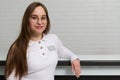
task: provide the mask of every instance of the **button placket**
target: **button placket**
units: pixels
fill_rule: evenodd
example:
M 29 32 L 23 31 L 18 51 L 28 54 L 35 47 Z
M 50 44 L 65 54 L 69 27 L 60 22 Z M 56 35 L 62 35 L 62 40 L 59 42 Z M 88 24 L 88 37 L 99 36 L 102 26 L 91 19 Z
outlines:
M 42 44 L 41 46 L 41 41 L 37 42 L 40 44 L 41 53 L 44 57 L 45 56 L 45 52 L 44 52 Z

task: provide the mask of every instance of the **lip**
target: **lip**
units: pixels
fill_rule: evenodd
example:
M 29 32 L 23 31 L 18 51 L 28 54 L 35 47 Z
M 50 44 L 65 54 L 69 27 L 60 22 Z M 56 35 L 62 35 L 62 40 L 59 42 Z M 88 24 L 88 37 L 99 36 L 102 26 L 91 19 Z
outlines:
M 37 29 L 41 29 L 43 26 L 36 26 Z

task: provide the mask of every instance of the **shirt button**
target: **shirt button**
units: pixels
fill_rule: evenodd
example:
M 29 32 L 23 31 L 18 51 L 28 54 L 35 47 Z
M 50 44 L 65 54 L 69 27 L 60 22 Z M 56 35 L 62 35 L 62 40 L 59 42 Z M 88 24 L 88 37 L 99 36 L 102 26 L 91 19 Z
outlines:
M 43 47 L 40 47 L 40 49 L 43 49 Z
M 42 55 L 45 55 L 45 53 L 42 53 Z
M 41 42 L 42 41 L 37 42 L 40 44 Z

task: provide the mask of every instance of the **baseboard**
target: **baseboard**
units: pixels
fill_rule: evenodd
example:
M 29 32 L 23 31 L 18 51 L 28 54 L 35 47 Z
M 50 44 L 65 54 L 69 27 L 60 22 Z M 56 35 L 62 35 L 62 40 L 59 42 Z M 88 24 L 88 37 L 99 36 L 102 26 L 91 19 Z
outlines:
M 78 78 L 74 77 L 76 76 L 70 75 L 55 75 L 55 80 L 120 80 L 120 75 L 84 75 L 83 77 L 83 75 Z M 0 75 L 0 80 L 5 80 L 3 75 Z
M 62 76 L 60 75 L 56 75 L 55 78 L 55 80 L 120 80 L 120 75 L 113 75 L 115 76 L 111 75 L 105 76 L 107 75 L 103 76 L 105 75 L 99 75 L 95 76 L 97 75 L 91 75 L 93 76 L 89 75 L 91 76 L 85 75 L 86 76 L 81 76 L 78 78 L 74 77 L 76 76 L 63 75 Z

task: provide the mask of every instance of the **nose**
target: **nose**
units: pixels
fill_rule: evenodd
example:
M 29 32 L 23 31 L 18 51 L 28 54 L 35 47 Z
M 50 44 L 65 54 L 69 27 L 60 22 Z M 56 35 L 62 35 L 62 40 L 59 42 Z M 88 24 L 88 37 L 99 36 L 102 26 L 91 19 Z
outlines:
M 38 24 L 41 24 L 42 22 L 41 18 L 40 20 L 39 18 L 37 21 Z

